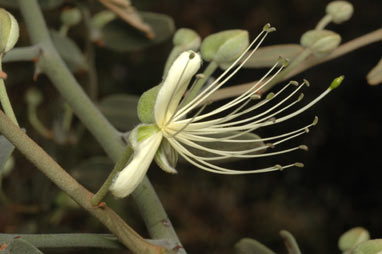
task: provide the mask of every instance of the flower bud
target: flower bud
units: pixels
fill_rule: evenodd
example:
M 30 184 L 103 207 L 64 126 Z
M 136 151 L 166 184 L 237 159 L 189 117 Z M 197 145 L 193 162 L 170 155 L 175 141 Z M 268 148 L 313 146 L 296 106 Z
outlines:
M 77 8 L 69 8 L 71 9 L 66 9 L 62 11 L 60 18 L 62 23 L 68 26 L 72 26 L 76 25 L 81 22 L 82 16 L 80 10 Z
M 313 54 L 317 56 L 317 57 L 321 57 L 331 53 L 331 52 L 337 48 L 341 41 L 341 36 L 336 33 L 332 31 L 326 30 L 310 30 L 303 34 L 300 41 L 301 45 L 312 50 Z
M 333 1 L 328 4 L 326 8 L 326 13 L 332 17 L 332 22 L 339 24 L 346 21 L 350 19 L 353 13 L 353 6 L 350 2 L 344 1 Z
M 179 46 L 183 48 L 184 52 L 186 50 L 192 50 L 196 51 L 200 46 L 201 42 L 201 38 L 200 37 L 194 30 L 186 28 L 181 28 L 176 31 L 176 32 L 173 38 L 173 43 L 175 46 Z
M 231 65 L 249 45 L 248 31 L 243 30 L 229 30 L 217 33 L 216 33 L 209 36 L 204 39 L 201 46 L 201 54 L 204 60 L 209 61 L 213 61 L 217 63 L 220 67 L 224 69 Z
M 35 88 L 31 88 L 27 90 L 25 97 L 25 99 L 28 105 L 37 107 L 42 101 L 43 99 L 41 92 Z
M 9 12 L 4 9 L 0 8 L 0 53 L 5 53 L 12 49 L 16 43 L 18 39 L 19 35 L 19 27 L 17 22 L 15 18 Z
M 382 253 L 382 239 L 375 239 L 373 240 L 369 240 L 361 243 L 354 248 L 351 253 L 354 254 L 378 254 Z
M 343 252 L 350 250 L 360 243 L 369 240 L 370 238 L 369 232 L 365 229 L 361 227 L 355 227 L 343 233 L 339 239 L 338 243 L 339 249 Z

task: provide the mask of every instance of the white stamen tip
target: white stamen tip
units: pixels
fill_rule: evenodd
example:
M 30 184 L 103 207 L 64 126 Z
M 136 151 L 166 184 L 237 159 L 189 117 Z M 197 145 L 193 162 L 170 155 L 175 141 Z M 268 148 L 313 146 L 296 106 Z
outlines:
M 269 100 L 273 98 L 275 94 L 276 93 L 271 92 L 267 94 L 266 99 L 267 100 Z
M 266 144 L 269 148 L 273 149 L 275 146 L 273 143 L 270 143 Z
M 308 151 L 308 146 L 304 145 L 300 145 L 299 147 L 301 150 Z
M 308 80 L 304 79 L 303 80 L 307 87 L 311 86 L 310 85 L 310 82 Z
M 251 96 L 251 99 L 256 100 L 260 99 L 261 97 L 261 95 L 259 94 L 255 94 Z
M 318 116 L 315 116 L 315 117 L 312 124 L 313 126 L 317 125 L 318 121 Z
M 195 75 L 196 79 L 202 79 L 206 76 L 202 73 L 199 73 Z
M 300 85 L 299 84 L 297 81 L 291 80 L 293 81 L 289 81 L 290 84 L 296 86 Z
M 301 101 L 304 97 L 304 95 L 302 92 L 299 96 L 297 101 Z
M 281 171 L 284 169 L 281 165 L 277 164 L 274 166 L 274 167 Z
M 276 28 L 271 26 L 268 22 L 265 26 L 264 24 L 263 31 L 264 31 L 268 33 L 276 31 Z
M 305 133 L 309 133 L 310 129 L 309 131 L 309 128 L 306 128 L 304 129 Z
M 295 164 L 294 162 L 294 166 L 301 168 L 305 167 L 304 166 L 304 164 L 300 162 L 296 162 Z

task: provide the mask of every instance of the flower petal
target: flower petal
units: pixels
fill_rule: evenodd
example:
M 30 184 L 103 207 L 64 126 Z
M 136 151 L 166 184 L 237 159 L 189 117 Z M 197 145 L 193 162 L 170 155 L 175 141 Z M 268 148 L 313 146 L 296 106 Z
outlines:
M 114 196 L 121 198 L 125 197 L 131 193 L 139 184 L 143 179 L 157 151 L 162 140 L 162 133 L 158 131 L 149 136 L 141 141 L 136 141 L 134 145 L 133 144 L 134 152 L 133 159 L 129 163 L 118 175 L 114 180 L 113 184 L 111 185 L 110 190 Z M 133 131 L 138 132 L 140 127 L 141 126 L 137 126 Z M 132 133 L 137 140 L 139 135 Z
M 168 173 L 175 174 L 178 172 L 175 168 L 176 165 L 178 160 L 178 155 L 176 151 L 174 150 L 166 139 L 164 139 L 161 144 L 155 156 L 155 161 L 159 167 L 163 170 Z
M 155 120 L 159 127 L 166 123 L 169 118 L 173 115 L 179 103 L 187 88 L 190 81 L 195 74 L 199 69 L 202 62 L 200 55 L 192 51 L 185 51 L 175 60 L 167 74 L 158 93 L 157 98 L 155 103 L 154 112 Z

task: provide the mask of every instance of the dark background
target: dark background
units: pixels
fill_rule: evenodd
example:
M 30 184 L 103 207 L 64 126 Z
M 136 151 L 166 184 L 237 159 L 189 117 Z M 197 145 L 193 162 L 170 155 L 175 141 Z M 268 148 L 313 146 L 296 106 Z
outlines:
M 312 109 L 286 123 L 260 133 L 265 136 L 290 130 L 310 122 L 315 114 L 319 116 L 319 124 L 308 134 L 292 142 L 309 145 L 309 152 L 295 152 L 284 156 L 238 162 L 229 166 L 233 168 L 250 167 L 261 167 L 278 163 L 301 161 L 306 165 L 304 169 L 294 168 L 275 173 L 237 176 L 224 176 L 212 174 L 186 165 L 178 165 L 179 174 L 174 176 L 166 174 L 153 165 L 149 172 L 149 176 L 163 203 L 188 253 L 232 253 L 233 244 L 245 236 L 259 240 L 279 253 L 286 253 L 278 233 L 282 229 L 287 229 L 295 235 L 304 253 L 338 253 L 337 238 L 350 227 L 363 226 L 370 231 L 372 238 L 382 238 L 382 194 L 380 170 L 381 115 L 379 111 L 382 105 L 382 87 L 368 85 L 365 76 L 382 56 L 381 43 L 375 43 L 339 58 L 315 67 L 293 78 L 299 81 L 306 77 L 312 86 L 304 90 L 306 103 L 323 92 L 334 78 L 343 74 L 346 78 L 342 85 Z M 270 23 L 278 29 L 266 39 L 264 45 L 298 43 L 301 35 L 306 31 L 313 28 L 323 15 L 327 1 L 275 1 L 226 1 L 222 0 L 188 1 L 146 1 L 133 2 L 138 9 L 166 14 L 174 18 L 177 27 L 188 27 L 194 29 L 203 37 L 222 30 L 239 28 L 248 30 L 251 37 L 255 37 L 265 23 Z M 20 154 L 16 154 L 16 169 L 4 180 L 5 192 L 16 202 L 40 207 L 38 212 L 15 211 L 8 207 L 0 218 L 0 231 L 14 233 L 85 232 L 105 232 L 104 228 L 80 209 L 63 209 L 57 202 L 57 189 L 24 159 Z M 100 97 L 116 92 L 140 94 L 161 80 L 163 65 L 171 48 L 171 41 L 144 50 L 128 54 L 119 54 L 106 49 L 97 49 L 97 66 L 100 78 Z M 327 27 L 340 34 L 345 42 L 381 27 L 381 1 L 352 1 L 355 10 L 352 19 L 340 25 L 331 24 Z M 51 142 L 43 139 L 31 130 L 27 132 L 55 157 L 64 168 L 74 168 L 82 159 L 104 154 L 89 134 L 85 135 L 84 139 L 79 146 L 63 145 L 58 147 Z M 110 203 L 141 233 L 145 235 L 145 230 L 132 201 L 117 201 L 110 199 Z M 258 79 L 264 70 L 242 70 L 231 83 L 235 84 Z M 37 84 L 46 96 L 48 106 L 58 94 L 43 76 Z M 32 82 L 19 81 L 11 89 L 10 94 L 17 98 Z M 19 98 L 18 111 L 27 128 L 23 102 Z M 89 178 L 81 181 L 95 190 L 97 185 L 90 180 L 97 177 L 92 173 Z M 49 107 L 41 111 L 42 117 L 49 118 L 50 111 L 55 111 Z M 61 211 L 61 217 L 53 223 L 51 218 Z M 25 66 L 30 76 L 33 68 L 28 62 Z M 10 64 L 10 68 L 17 70 L 17 64 Z

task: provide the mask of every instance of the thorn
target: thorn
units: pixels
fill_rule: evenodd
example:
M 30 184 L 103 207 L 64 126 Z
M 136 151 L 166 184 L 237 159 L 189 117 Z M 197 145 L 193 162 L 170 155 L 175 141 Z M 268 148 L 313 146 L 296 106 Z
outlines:
M 6 80 L 8 76 L 7 73 L 3 72 L 5 71 L 0 71 L 0 78 L 4 80 Z

